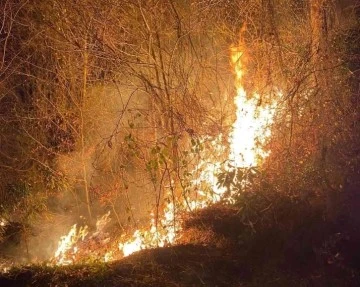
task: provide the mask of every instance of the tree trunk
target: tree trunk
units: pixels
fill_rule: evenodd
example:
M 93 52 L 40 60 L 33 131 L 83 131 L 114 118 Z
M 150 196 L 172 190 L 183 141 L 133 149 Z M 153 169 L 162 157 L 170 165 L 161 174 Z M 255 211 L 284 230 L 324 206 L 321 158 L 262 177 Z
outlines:
M 329 48 L 328 49 L 329 43 L 328 38 L 331 27 L 330 20 L 331 16 L 329 12 L 332 4 L 329 0 L 311 0 L 310 10 L 310 14 L 312 34 L 312 61 L 314 74 L 313 81 L 319 92 L 316 96 L 317 97 L 316 102 L 319 107 L 317 108 L 326 110 L 328 108 L 327 104 L 333 101 L 334 95 L 331 87 L 333 62 Z M 318 158 L 318 168 L 322 178 L 323 186 L 323 191 L 326 198 L 327 214 L 330 219 L 335 219 L 337 213 L 338 203 L 338 191 L 332 187 L 329 181 L 329 175 L 327 163 L 327 151 L 329 144 L 328 134 L 321 128 L 327 125 L 331 118 L 327 118 L 326 114 L 319 118 L 317 134 L 318 142 L 317 141 L 319 155 Z
M 83 184 L 85 193 L 86 203 L 89 217 L 90 221 L 92 217 L 91 208 L 91 204 L 90 199 L 88 179 L 87 180 L 88 174 L 86 165 L 85 146 L 85 141 L 84 120 L 84 116 L 83 114 L 85 106 L 85 102 L 87 91 L 87 86 L 88 64 L 88 57 L 87 44 L 86 39 L 84 44 L 83 61 L 83 85 L 82 89 L 81 102 L 79 107 L 80 109 L 80 122 L 81 128 L 80 126 L 81 149 L 82 173 L 83 177 Z

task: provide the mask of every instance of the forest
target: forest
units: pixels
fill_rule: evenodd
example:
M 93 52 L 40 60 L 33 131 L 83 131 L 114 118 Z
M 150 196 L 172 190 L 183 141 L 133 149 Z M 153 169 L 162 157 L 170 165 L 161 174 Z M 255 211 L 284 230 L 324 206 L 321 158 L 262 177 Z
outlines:
M 0 286 L 344 286 L 360 286 L 360 2 L 355 0 L 0 0 Z

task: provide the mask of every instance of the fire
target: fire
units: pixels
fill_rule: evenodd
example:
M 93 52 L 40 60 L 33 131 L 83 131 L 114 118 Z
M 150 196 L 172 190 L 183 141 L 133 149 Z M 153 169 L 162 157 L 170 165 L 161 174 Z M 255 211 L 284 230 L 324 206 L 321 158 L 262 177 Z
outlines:
M 262 148 L 271 134 L 270 127 L 273 121 L 277 105 L 277 98 L 281 96 L 280 92 L 275 95 L 266 95 L 266 103 L 261 104 L 263 95 L 255 93 L 249 97 L 243 86 L 245 72 L 244 55 L 244 46 L 241 42 L 238 47 L 231 47 L 231 61 L 235 74 L 236 95 L 234 101 L 236 109 L 236 118 L 228 137 L 229 151 L 223 143 L 225 137 L 222 133 L 215 138 L 211 138 L 207 136 L 200 139 L 201 144 L 210 144 L 211 148 L 206 150 L 192 173 L 193 179 L 190 183 L 196 194 L 195 198 L 183 198 L 183 202 L 168 202 L 157 222 L 155 214 L 151 214 L 151 220 L 148 228 L 135 230 L 130 238 L 123 236 L 121 241 L 117 246 L 125 257 L 143 249 L 161 247 L 176 243 L 177 235 L 181 229 L 181 225 L 175 216 L 175 205 L 177 210 L 183 212 L 205 207 L 223 199 L 226 189 L 217 186 L 217 174 L 222 170 L 229 171 L 235 168 L 246 168 L 258 166 L 270 154 Z M 82 241 L 89 231 L 85 228 L 77 230 L 75 224 L 68 234 L 61 238 L 58 249 L 55 254 L 57 264 L 69 264 L 77 251 L 76 244 L 81 237 Z M 103 258 L 105 262 L 113 260 L 115 251 L 107 251 Z M 224 154 L 228 154 L 227 159 L 231 164 L 225 166 L 218 158 L 224 158 Z M 109 220 L 109 213 L 99 226 L 104 226 Z M 205 185 L 210 188 L 211 192 L 206 191 Z M 231 201 L 231 196 L 227 200 Z
M 231 148 L 230 160 L 234 162 L 235 167 L 249 167 L 258 166 L 260 161 L 266 158 L 270 153 L 265 151 L 260 146 L 264 144 L 271 134 L 270 127 L 274 116 L 276 105 L 275 103 L 262 107 L 257 107 L 257 103 L 261 100 L 259 94 L 254 94 L 252 98 L 248 100 L 245 90 L 239 87 L 235 103 L 237 107 L 237 112 L 236 114 L 237 118 L 233 126 L 233 130 L 231 134 L 230 148 Z
M 175 243 L 176 235 L 180 228 L 180 224 L 175 221 L 174 212 L 173 213 L 174 207 L 173 202 L 169 202 L 165 208 L 163 216 L 159 222 L 158 226 L 156 226 L 155 217 L 153 213 L 149 230 L 136 230 L 133 234 L 132 238 L 124 242 L 119 244 L 119 248 L 122 252 L 125 257 L 130 255 L 135 252 L 145 249 L 151 248 L 162 247 Z
M 199 162 L 195 168 L 192 173 L 193 178 L 194 178 L 191 182 L 192 186 L 197 190 L 196 200 L 192 200 L 188 199 L 190 203 L 191 210 L 204 208 L 209 205 L 217 202 L 221 200 L 226 189 L 218 186 L 217 174 L 219 173 L 223 165 L 219 160 L 219 158 L 222 158 L 226 152 L 226 147 L 222 144 L 223 140 L 223 135 L 221 134 L 214 138 L 205 137 L 201 140 L 201 144 L 207 143 L 211 148 L 210 152 L 205 154 Z M 207 192 L 205 188 L 209 188 L 214 192 Z
M 94 239 L 101 244 L 106 244 L 109 240 L 104 231 L 105 226 L 110 222 L 110 211 L 97 220 L 96 225 L 96 230 L 89 237 L 89 229 L 87 225 L 78 228 L 76 224 L 73 225 L 67 235 L 62 236 L 59 241 L 57 250 L 55 251 L 53 260 L 56 265 L 69 265 L 77 260 L 76 256 L 79 251 L 79 243 L 86 240 L 90 241 Z M 107 252 L 104 256 L 104 261 L 109 261 L 112 257 L 112 252 Z
M 230 149 L 228 158 L 230 165 L 225 165 L 218 160 L 225 152 L 222 142 L 223 134 L 213 139 L 204 138 L 203 140 L 209 140 L 212 147 L 211 154 L 206 155 L 206 160 L 201 160 L 193 172 L 194 179 L 191 183 L 199 189 L 198 193 L 201 199 L 196 202 L 195 206 L 202 208 L 223 199 L 226 189 L 218 186 L 217 174 L 222 170 L 230 171 L 236 168 L 247 168 L 259 166 L 264 159 L 269 155 L 269 151 L 266 151 L 262 148 L 271 135 L 271 124 L 273 123 L 278 101 L 282 94 L 278 92 L 274 95 L 266 95 L 267 100 L 266 104 L 261 104 L 262 97 L 256 92 L 249 98 L 243 85 L 245 72 L 244 53 L 245 47 L 244 43 L 240 41 L 239 45 L 230 48 L 231 56 L 231 63 L 234 69 L 235 77 L 236 95 L 234 99 L 236 110 L 236 119 L 232 126 L 228 139 Z M 214 192 L 211 193 L 207 192 L 201 187 L 205 184 Z M 231 193 L 226 200 L 231 203 L 233 201 Z
M 229 136 L 230 153 L 228 158 L 231 163 L 231 167 L 226 166 L 224 170 L 230 170 L 234 168 L 245 168 L 258 166 L 270 153 L 265 151 L 261 147 L 271 135 L 270 127 L 273 121 L 277 105 L 277 100 L 272 100 L 270 104 L 264 105 L 260 105 L 261 96 L 255 93 L 249 99 L 243 85 L 243 77 L 245 73 L 243 60 L 244 56 L 243 43 L 240 43 L 239 47 L 231 47 L 231 61 L 234 68 L 237 95 L 234 100 L 236 108 L 236 119 L 232 126 L 232 130 Z M 221 133 L 218 137 L 211 139 L 204 137 L 201 142 L 210 141 L 212 148 L 212 153 L 207 155 L 206 160 L 201 160 L 192 173 L 195 179 L 191 182 L 193 186 L 198 188 L 196 201 L 188 199 L 182 205 L 183 209 L 189 208 L 192 210 L 198 208 L 203 208 L 222 199 L 226 190 L 225 188 L 218 187 L 216 174 L 221 170 L 223 164 L 218 160 L 219 156 L 225 153 L 225 149 L 222 143 L 223 136 Z M 154 224 L 154 216 L 151 221 L 151 226 L 149 231 L 144 231 L 136 230 L 131 239 L 119 244 L 119 249 L 127 256 L 137 251 L 148 248 L 161 247 L 167 243 L 172 245 L 176 239 L 176 235 L 180 230 L 180 226 L 173 223 L 174 219 L 173 206 L 172 202 L 166 206 L 161 224 L 166 228 L 160 233 Z M 205 191 L 201 188 L 204 182 L 212 189 L 211 193 Z M 230 203 L 232 198 L 227 198 Z M 282 96 L 279 92 L 277 96 Z
M 270 127 L 273 121 L 277 105 L 276 99 L 272 99 L 271 104 L 261 105 L 262 97 L 256 93 L 249 98 L 243 86 L 244 66 L 242 59 L 244 57 L 244 53 L 241 49 L 244 45 L 240 42 L 238 47 L 231 47 L 231 61 L 234 68 L 236 80 L 236 86 L 237 94 L 234 101 L 236 106 L 236 119 L 232 127 L 232 131 L 230 135 L 230 154 L 229 158 L 235 167 L 251 167 L 258 166 L 260 162 L 268 156 L 269 152 L 264 151 L 262 147 L 271 134 Z M 281 96 L 281 92 L 278 92 L 277 97 Z
M 73 263 L 75 259 L 75 254 L 77 253 L 78 249 L 76 245 L 76 243 L 80 240 L 78 239 L 84 240 L 85 237 L 88 233 L 88 226 L 82 227 L 78 229 L 76 224 L 74 224 L 71 228 L 67 235 L 61 237 L 60 241 L 59 242 L 58 247 L 54 255 L 54 260 L 55 258 L 56 265 L 67 265 Z

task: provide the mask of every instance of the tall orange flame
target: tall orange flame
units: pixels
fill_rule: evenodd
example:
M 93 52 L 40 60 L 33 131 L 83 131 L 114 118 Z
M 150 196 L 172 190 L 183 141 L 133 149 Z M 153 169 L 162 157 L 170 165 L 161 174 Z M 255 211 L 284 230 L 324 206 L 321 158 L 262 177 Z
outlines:
M 231 59 L 231 63 L 234 70 L 235 76 L 236 95 L 234 101 L 236 109 L 236 119 L 232 126 L 229 138 L 230 153 L 228 157 L 232 164 L 230 168 L 228 165 L 225 169 L 253 167 L 258 165 L 270 154 L 262 148 L 266 141 L 271 135 L 270 127 L 273 121 L 277 105 L 277 98 L 271 99 L 269 104 L 263 105 L 259 105 L 261 96 L 257 93 L 253 93 L 249 98 L 243 85 L 245 70 L 245 46 L 240 36 L 239 45 L 230 47 Z M 216 174 L 223 168 L 222 164 L 216 156 L 218 154 L 224 154 L 225 150 L 223 146 L 223 136 L 221 133 L 218 137 L 211 139 L 206 136 L 201 140 L 206 141 L 211 140 L 212 147 L 214 148 L 213 153 L 207 160 L 201 160 L 192 173 L 195 178 L 191 182 L 193 186 L 201 187 L 197 190 L 199 197 L 195 202 L 187 198 L 186 203 L 176 203 L 185 210 L 190 207 L 191 209 L 198 208 L 203 208 L 222 199 L 226 189 L 217 187 L 217 179 Z M 169 202 L 164 209 L 162 217 L 159 222 L 160 228 L 155 224 L 155 217 L 153 213 L 149 228 L 135 230 L 131 238 L 123 239 L 118 245 L 119 250 L 126 256 L 143 249 L 161 247 L 175 243 L 177 234 L 180 230 L 180 223 L 174 224 L 174 202 Z M 62 254 L 65 254 L 69 248 L 74 248 L 75 253 L 74 240 L 79 237 L 76 232 L 76 226 L 73 226 L 68 235 L 62 238 L 60 242 L 59 249 L 54 256 L 63 264 L 68 262 L 66 258 L 62 258 Z M 211 188 L 213 192 L 211 193 L 201 189 L 202 182 L 206 182 Z M 104 261 L 108 261 L 113 259 L 113 252 L 111 251 L 104 255 Z M 242 34 L 245 30 L 245 26 L 241 30 Z M 281 96 L 280 91 L 276 96 Z
M 260 105 L 261 101 L 261 94 L 255 93 L 248 97 L 243 85 L 245 70 L 244 62 L 245 54 L 245 45 L 240 36 L 240 45 L 231 47 L 231 61 L 235 74 L 235 82 L 237 94 L 234 101 L 236 106 L 236 119 L 232 127 L 229 143 L 230 145 L 230 154 L 229 158 L 235 167 L 252 167 L 257 166 L 270 154 L 262 148 L 266 141 L 271 135 L 271 125 L 273 121 L 277 105 L 277 99 L 272 99 L 268 105 Z M 282 96 L 280 91 L 276 97 Z

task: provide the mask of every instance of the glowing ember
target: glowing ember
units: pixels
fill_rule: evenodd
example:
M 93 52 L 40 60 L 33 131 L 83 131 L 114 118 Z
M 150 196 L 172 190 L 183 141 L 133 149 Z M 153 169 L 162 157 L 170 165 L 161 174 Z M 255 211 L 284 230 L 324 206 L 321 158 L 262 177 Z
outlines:
M 4 273 L 8 273 L 10 269 L 9 267 L 4 267 L 2 272 Z
M 3 218 L 0 218 L 0 226 L 3 227 L 6 225 L 7 225 L 7 221 Z
M 109 251 L 105 253 L 104 258 L 104 262 L 109 262 L 113 260 L 114 259 L 113 256 L 114 256 L 113 251 Z

